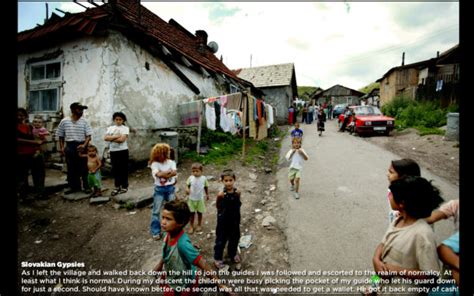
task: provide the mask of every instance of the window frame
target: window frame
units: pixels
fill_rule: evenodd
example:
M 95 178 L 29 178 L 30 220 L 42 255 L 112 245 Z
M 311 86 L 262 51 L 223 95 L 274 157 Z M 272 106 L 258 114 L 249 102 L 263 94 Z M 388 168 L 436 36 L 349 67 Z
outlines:
M 28 64 L 28 78 L 29 84 L 27 88 L 27 96 L 28 108 L 30 112 L 37 113 L 56 113 L 60 111 L 61 99 L 61 87 L 63 83 L 62 74 L 63 76 L 63 61 L 59 59 L 51 59 Z M 56 102 L 54 110 L 32 110 L 33 105 L 32 98 L 32 92 L 40 92 L 39 103 L 40 109 L 43 105 L 43 92 L 50 90 L 56 90 Z M 59 64 L 59 72 L 57 77 L 47 78 L 47 66 L 53 64 Z M 33 79 L 33 67 L 43 66 L 44 68 L 43 78 L 39 79 Z
M 29 89 L 28 94 L 28 100 L 29 112 L 36 113 L 55 113 L 59 111 L 60 105 L 60 87 L 58 86 L 54 87 L 53 85 L 53 87 L 43 88 L 37 88 Z M 42 92 L 44 91 L 48 91 L 51 90 L 55 90 L 56 92 L 56 103 L 53 110 L 45 110 L 41 108 L 40 110 L 33 110 L 32 93 L 33 92 L 39 92 L 40 95 L 39 100 L 39 106 L 41 107 L 43 104 L 43 97 Z

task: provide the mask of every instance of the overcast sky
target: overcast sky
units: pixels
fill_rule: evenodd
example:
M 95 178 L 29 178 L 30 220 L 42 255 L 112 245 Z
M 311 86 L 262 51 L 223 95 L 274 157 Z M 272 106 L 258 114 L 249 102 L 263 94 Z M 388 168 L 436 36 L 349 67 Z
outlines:
M 340 84 L 355 89 L 363 87 L 383 76 L 390 68 L 401 65 L 402 53 L 405 52 L 405 64 L 412 63 L 435 57 L 437 51 L 444 52 L 459 42 L 459 2 L 348 2 L 150 2 L 142 1 L 143 5 L 167 22 L 171 17 L 193 34 L 198 30 L 205 30 L 208 34 L 208 41 L 215 41 L 219 47 L 216 57 L 221 57 L 228 68 L 234 69 L 294 62 L 298 86 L 317 86 L 326 89 L 336 84 Z M 43 23 L 46 13 L 46 3 L 30 2 L 18 2 L 18 31 L 29 29 Z M 49 14 L 53 11 L 62 16 L 55 8 L 71 12 L 79 12 L 85 9 L 72 2 L 48 2 Z M 82 2 L 86 6 L 92 5 Z

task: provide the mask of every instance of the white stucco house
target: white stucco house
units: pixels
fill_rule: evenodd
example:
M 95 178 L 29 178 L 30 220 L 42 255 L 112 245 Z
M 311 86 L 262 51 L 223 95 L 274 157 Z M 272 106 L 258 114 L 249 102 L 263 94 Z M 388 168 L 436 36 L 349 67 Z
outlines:
M 67 13 L 61 17 L 55 15 L 37 28 L 17 33 L 18 58 L 18 106 L 27 108 L 32 116 L 40 113 L 46 120 L 48 129 L 53 130 L 64 116 L 68 116 L 70 103 L 78 101 L 90 107 L 85 111 L 84 117 L 91 125 L 93 130 L 92 141 L 102 152 L 106 145 L 103 139 L 106 127 L 112 124 L 112 114 L 119 110 L 126 114 L 132 132 L 129 142 L 131 160 L 143 160 L 148 158 L 151 146 L 160 140 L 157 131 L 180 125 L 176 105 L 193 100 L 237 91 L 250 86 L 248 82 L 241 80 L 214 55 L 216 50 L 208 45 L 206 31 L 199 30 L 192 34 L 171 18 L 168 23 L 134 0 L 110 0 L 106 4 L 73 14 Z

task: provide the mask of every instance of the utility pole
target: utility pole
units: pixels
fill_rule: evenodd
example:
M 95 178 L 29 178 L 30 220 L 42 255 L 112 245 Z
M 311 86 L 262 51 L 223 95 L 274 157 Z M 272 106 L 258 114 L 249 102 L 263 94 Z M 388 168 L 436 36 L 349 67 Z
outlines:
M 250 69 L 252 66 L 252 54 L 250 54 Z

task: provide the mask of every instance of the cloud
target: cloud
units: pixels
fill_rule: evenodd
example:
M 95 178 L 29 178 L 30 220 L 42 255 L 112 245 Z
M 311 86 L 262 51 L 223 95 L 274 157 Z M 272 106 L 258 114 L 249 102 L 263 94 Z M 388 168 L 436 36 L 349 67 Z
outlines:
M 346 2 L 205 2 L 153 2 L 141 1 L 143 5 L 167 22 L 171 17 L 189 31 L 204 30 L 208 33 L 209 41 L 215 41 L 220 45 L 216 57 L 223 56 L 224 63 L 231 69 L 286 63 L 295 63 L 298 85 L 319 86 L 325 88 L 338 84 L 357 89 L 378 79 L 391 68 L 400 65 L 402 52 L 406 52 L 406 63 L 413 63 L 434 57 L 437 51 L 443 52 L 459 42 L 459 2 L 399 2 L 368 2 L 350 1 L 350 11 L 347 10 Z M 61 4 L 61 9 L 69 11 L 82 9 L 79 5 L 70 2 Z M 38 9 L 40 16 L 44 18 L 44 10 Z M 19 22 L 25 22 L 28 17 L 20 17 Z
M 209 10 L 208 15 L 210 22 L 216 24 L 220 24 L 226 19 L 235 15 L 239 12 L 241 11 L 241 9 L 237 7 L 230 7 L 227 3 L 223 2 L 215 2 L 211 3 L 207 3 L 203 4 L 203 7 Z
M 289 45 L 299 50 L 310 50 L 311 48 L 311 44 L 303 40 L 293 37 L 289 37 L 287 40 L 288 45 Z

